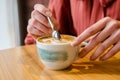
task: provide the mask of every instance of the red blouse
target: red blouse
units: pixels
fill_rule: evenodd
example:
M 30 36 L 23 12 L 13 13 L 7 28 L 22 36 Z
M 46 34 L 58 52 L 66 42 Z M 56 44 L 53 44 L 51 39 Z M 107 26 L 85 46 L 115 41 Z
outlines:
M 61 33 L 73 34 L 77 34 L 78 35 L 88 27 L 93 24 L 97 21 L 106 16 L 112 17 L 114 19 L 120 20 L 120 0 L 50 0 L 49 8 L 50 6 L 50 8 L 53 12 L 54 16 L 57 20 L 59 24 Z
M 93 24 L 102 18 L 106 16 L 108 16 L 114 19 L 119 20 L 120 20 L 120 0 L 50 0 L 49 4 L 49 8 L 52 10 L 53 14 L 53 15 L 56 19 L 59 25 L 58 28 L 59 26 L 60 33 L 75 35 L 77 36 L 78 35 L 91 25 Z M 27 42 L 27 38 L 26 36 L 25 43 L 26 44 L 30 42 Z

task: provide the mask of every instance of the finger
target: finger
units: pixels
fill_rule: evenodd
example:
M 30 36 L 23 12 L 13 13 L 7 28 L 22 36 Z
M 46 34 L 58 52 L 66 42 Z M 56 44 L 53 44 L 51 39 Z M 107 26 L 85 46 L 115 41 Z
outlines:
M 78 45 L 85 40 L 91 36 L 99 32 L 100 31 L 106 26 L 107 22 L 111 20 L 111 18 L 107 17 L 105 18 L 104 18 L 98 21 L 98 22 L 91 26 L 82 33 L 80 34 L 82 35 L 80 35 L 75 39 L 71 45 L 73 46 L 77 46 Z
M 103 61 L 108 59 L 115 55 L 116 53 L 120 51 L 120 40 L 108 53 L 100 57 L 100 60 Z
M 36 27 L 36 29 L 38 29 L 40 31 L 45 32 L 43 33 L 47 34 L 51 33 L 51 28 L 50 27 L 46 27 L 46 26 L 42 24 L 38 21 L 32 18 L 29 22 L 29 24 L 30 24 Z
M 115 46 L 114 46 L 109 50 L 107 54 L 105 54 L 102 56 L 100 58 L 101 61 L 106 60 L 113 56 L 119 51 L 120 51 L 120 41 L 116 43 Z
M 27 45 L 31 44 L 35 44 L 35 41 L 32 35 L 28 33 L 25 39 L 25 44 Z
M 90 52 L 93 48 L 97 47 L 95 46 L 97 45 L 103 41 L 109 36 L 117 29 L 116 26 L 117 26 L 115 22 L 111 22 L 110 24 L 106 25 L 105 29 L 102 31 L 94 35 L 96 37 L 91 37 L 94 39 L 90 39 L 92 40 L 88 43 L 90 44 L 84 48 L 81 52 L 80 57 L 82 57 L 86 56 L 88 52 Z M 92 54 L 91 60 L 95 60 L 101 53 L 103 51 L 100 50 L 98 54 L 97 51 L 93 56 Z M 102 46 L 100 49 L 103 48 Z M 107 46 L 106 47 L 107 49 Z M 99 50 L 99 49 L 98 48 L 98 50 Z M 100 53 L 100 51 L 101 51 L 101 52 Z
M 83 58 L 84 57 L 88 54 L 89 50 L 90 51 L 95 47 L 96 47 L 97 44 L 96 39 L 96 38 L 98 34 L 92 38 L 87 45 L 83 48 L 79 54 L 79 57 Z M 91 46 L 91 44 L 92 44 L 92 45 Z
M 28 28 L 28 32 L 31 34 L 38 36 L 41 36 L 45 34 L 41 31 L 40 31 L 37 29 L 32 25 L 29 25 L 27 26 L 31 28 Z
M 44 5 L 40 4 L 36 4 L 34 7 L 35 11 L 36 10 L 45 16 L 47 16 L 51 17 L 52 15 L 52 11 L 51 13 L 50 9 L 46 8 Z
M 94 37 L 100 33 L 99 31 L 98 33 L 97 33 L 94 35 L 85 40 L 85 42 L 90 42 Z
M 50 26 L 46 17 L 38 12 L 39 11 L 34 10 L 31 15 L 31 17 L 37 20 L 44 25 L 48 27 L 50 27 Z
M 108 37 L 114 33 L 112 32 L 114 32 L 118 29 L 117 26 L 118 26 L 115 21 L 110 21 L 105 27 L 99 34 L 96 38 L 97 38 L 96 41 L 99 42 L 103 41 Z
M 97 59 L 100 55 L 112 45 L 119 41 L 120 37 L 119 34 L 120 36 L 120 31 L 118 29 L 117 32 L 116 30 L 114 34 L 113 34 L 101 44 L 95 52 L 91 57 L 90 59 L 93 60 Z

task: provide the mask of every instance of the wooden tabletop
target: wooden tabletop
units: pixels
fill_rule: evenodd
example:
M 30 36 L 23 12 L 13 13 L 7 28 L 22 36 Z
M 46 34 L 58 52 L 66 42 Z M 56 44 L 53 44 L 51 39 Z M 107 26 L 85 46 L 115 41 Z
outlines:
M 94 62 L 89 61 L 89 55 L 86 57 L 82 59 L 80 59 L 76 61 L 68 68 L 64 70 L 60 71 L 53 71 L 46 68 L 42 64 L 39 59 L 38 56 L 35 45 L 30 45 L 32 46 L 25 46 L 13 48 L 12 49 L 2 50 L 0 52 L 0 80 L 120 80 L 120 53 L 119 53 L 113 57 L 109 60 L 103 62 L 97 61 L 92 61 Z

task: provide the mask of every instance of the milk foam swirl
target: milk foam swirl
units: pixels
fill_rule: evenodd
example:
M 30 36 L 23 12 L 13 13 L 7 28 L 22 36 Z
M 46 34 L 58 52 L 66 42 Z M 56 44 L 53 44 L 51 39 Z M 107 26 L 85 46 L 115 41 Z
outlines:
M 46 37 L 42 39 L 39 39 L 38 41 L 43 43 L 50 44 L 58 44 L 67 43 L 71 43 L 74 39 L 74 37 L 72 36 L 65 35 L 61 35 L 61 39 L 59 40 L 57 40 L 51 37 Z

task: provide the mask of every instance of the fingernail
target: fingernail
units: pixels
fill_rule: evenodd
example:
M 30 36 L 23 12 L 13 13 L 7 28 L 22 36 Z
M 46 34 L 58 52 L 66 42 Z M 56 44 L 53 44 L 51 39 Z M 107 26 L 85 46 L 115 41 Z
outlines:
M 50 17 L 52 16 L 52 13 L 50 11 L 46 11 L 45 14 Z
M 104 57 L 100 57 L 99 60 L 101 61 L 105 61 L 105 58 Z
M 76 46 L 76 41 L 73 41 L 71 44 L 71 46 L 74 46 L 72 47 Z
M 90 60 L 93 61 L 96 59 L 94 57 L 90 57 Z
M 81 58 L 85 57 L 85 55 L 83 54 L 78 56 Z
M 43 7 L 39 6 L 40 5 L 35 5 L 35 7 L 34 8 L 39 11 L 43 11 Z
M 72 41 L 71 46 L 75 47 L 74 46 L 73 42 Z
M 86 53 L 84 50 L 82 50 L 79 55 L 80 59 L 81 58 L 85 57 Z
M 108 58 L 104 55 L 100 57 L 99 59 L 100 61 L 104 61 Z

